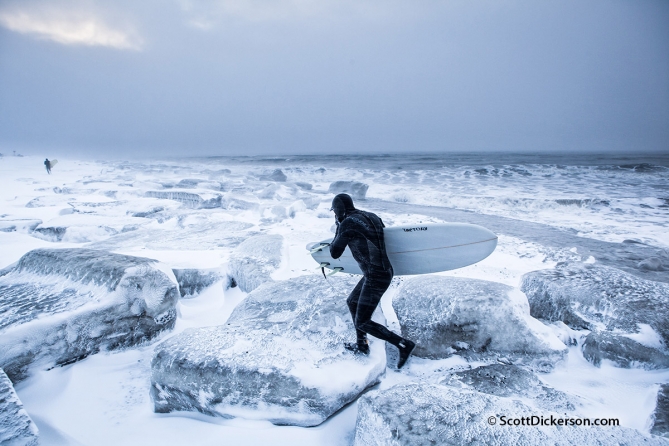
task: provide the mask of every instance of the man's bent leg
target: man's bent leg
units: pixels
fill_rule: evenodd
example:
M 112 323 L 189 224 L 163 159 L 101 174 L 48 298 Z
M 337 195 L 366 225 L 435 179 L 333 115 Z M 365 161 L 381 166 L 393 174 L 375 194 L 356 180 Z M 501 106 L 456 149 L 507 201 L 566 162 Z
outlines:
M 385 277 L 379 278 L 375 280 L 365 280 L 361 289 L 357 304 L 357 309 L 354 321 L 357 330 L 361 331 L 397 346 L 403 340 L 400 336 L 394 333 L 381 324 L 372 321 L 372 316 L 380 301 L 383 295 L 388 288 L 392 279 L 392 274 Z
M 347 300 L 347 304 L 352 317 L 352 321 L 356 327 L 356 336 L 358 344 L 367 343 L 367 338 L 365 332 L 358 329 L 356 323 L 356 317 L 361 291 L 366 281 L 364 275 L 350 294 Z

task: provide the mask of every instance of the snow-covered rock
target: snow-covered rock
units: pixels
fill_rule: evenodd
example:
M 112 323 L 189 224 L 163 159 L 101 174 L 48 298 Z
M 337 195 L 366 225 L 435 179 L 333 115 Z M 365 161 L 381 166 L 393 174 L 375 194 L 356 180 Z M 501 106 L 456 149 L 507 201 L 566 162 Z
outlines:
M 656 407 L 653 413 L 651 423 L 652 421 L 651 433 L 669 438 L 669 384 L 662 384 L 658 392 L 656 400 Z
M 259 179 L 267 181 L 284 182 L 286 182 L 287 178 L 287 176 L 283 173 L 281 169 L 275 169 L 270 173 L 264 174 L 259 176 Z
M 205 194 L 204 198 L 201 194 L 178 191 L 147 191 L 144 196 L 161 199 L 167 199 L 177 201 L 190 208 L 196 209 L 201 208 L 205 209 L 220 208 L 222 205 L 222 196 L 218 194 Z
M 545 385 L 534 373 L 514 365 L 498 364 L 493 364 L 456 372 L 438 383 L 477 391 L 501 397 L 511 397 L 531 400 L 534 404 L 543 409 L 559 412 L 571 411 L 575 410 L 574 398 L 562 392 Z
M 360 182 L 350 181 L 337 181 L 330 184 L 328 192 L 335 194 L 344 193 L 349 194 L 353 199 L 364 200 L 369 186 L 366 184 Z
M 290 218 L 295 218 L 298 212 L 303 212 L 307 210 L 307 206 L 305 202 L 302 200 L 298 200 L 290 205 L 287 210 L 287 213 Z
M 23 407 L 22 403 L 15 392 L 12 383 L 2 369 L 0 369 L 0 444 L 4 446 L 36 446 L 39 444 L 38 437 L 39 433 L 37 427 Z
M 217 270 L 183 269 L 172 269 L 173 272 L 179 286 L 180 294 L 182 298 L 188 298 L 197 296 L 202 291 L 217 282 L 224 279 L 224 276 Z
M 33 231 L 38 226 L 42 224 L 42 220 L 36 219 L 0 219 L 0 232 L 12 232 L 16 231 L 18 232 L 29 233 Z
M 170 270 L 161 270 L 161 266 L 153 260 L 88 249 L 38 249 L 25 254 L 16 264 L 0 271 L 0 365 L 14 382 L 25 378 L 31 366 L 45 369 L 73 362 L 100 351 L 136 345 L 151 339 L 163 330 L 172 328 L 176 319 L 177 288 Z
M 264 285 L 253 292 L 236 308 L 225 325 L 187 330 L 157 345 L 152 363 L 152 381 L 151 392 L 156 412 L 195 411 L 218 416 L 269 420 L 273 423 L 306 426 L 318 425 L 378 381 L 386 366 L 381 342 L 373 342 L 371 356 L 357 356 L 343 349 L 343 341 L 354 341 L 355 334 L 344 296 L 335 290 L 354 288 L 355 278 L 331 278 L 329 283 L 316 274 Z
M 234 280 L 242 291 L 247 292 L 251 292 L 262 284 L 271 281 L 271 273 L 280 266 L 281 260 L 283 237 L 279 235 L 260 235 L 249 238 L 236 247 L 230 257 L 228 273 L 230 277 Z
M 426 275 L 407 280 L 402 286 L 393 300 L 393 307 L 397 315 L 403 337 L 408 338 L 417 343 L 416 356 L 435 359 L 447 357 L 456 352 L 465 356 L 481 357 L 488 356 L 504 356 L 515 361 L 531 362 L 534 367 L 543 370 L 549 369 L 566 354 L 567 348 L 545 325 L 530 316 L 525 297 L 507 285 L 482 280 Z
M 61 242 L 67 231 L 67 227 L 37 227 L 32 234 L 33 236 L 47 241 L 54 242 Z
M 584 349 L 589 360 L 596 362 L 603 358 L 611 359 L 620 366 L 627 367 L 636 363 L 646 363 L 646 367 L 666 367 L 669 341 L 669 319 L 665 310 L 669 305 L 669 284 L 645 280 L 617 269 L 591 264 L 561 264 L 553 270 L 534 271 L 523 276 L 521 288 L 528 296 L 532 316 L 550 321 L 562 321 L 571 328 L 592 330 L 602 333 L 592 334 Z
M 603 359 L 611 361 L 619 367 L 628 368 L 635 366 L 648 369 L 669 368 L 669 356 L 661 349 L 646 346 L 634 340 L 622 335 L 606 331 L 592 331 L 585 339 L 582 346 L 583 357 L 598 367 Z
M 570 414 L 566 415 L 534 408 L 519 401 L 452 387 L 420 383 L 399 384 L 386 390 L 369 392 L 359 399 L 354 446 L 413 446 L 456 445 L 570 445 L 574 446 L 589 445 L 666 445 L 666 440 L 656 437 L 647 437 L 633 429 L 617 426 L 595 426 L 557 425 L 558 421 L 573 419 L 576 424 L 578 419 Z M 546 423 L 541 426 L 531 423 Z M 513 425 L 506 425 L 510 420 Z M 556 425 L 549 425 L 554 421 Z

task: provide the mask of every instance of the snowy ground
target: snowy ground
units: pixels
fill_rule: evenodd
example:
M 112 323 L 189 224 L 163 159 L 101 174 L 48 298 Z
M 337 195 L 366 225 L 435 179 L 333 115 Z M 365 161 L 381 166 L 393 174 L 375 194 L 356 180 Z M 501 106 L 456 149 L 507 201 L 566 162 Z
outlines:
M 284 236 L 283 262 L 272 278 L 279 280 L 320 272 L 305 249 L 306 244 L 329 236 L 333 221 L 328 186 L 338 179 L 368 183 L 368 203 L 402 203 L 402 212 L 379 212 L 387 226 L 413 222 L 441 222 L 437 216 L 405 211 L 419 205 L 466 210 L 479 214 L 513 219 L 519 225 L 529 221 L 604 242 L 621 242 L 627 238 L 660 248 L 669 248 L 669 197 L 667 168 L 618 162 L 574 165 L 566 160 L 545 165 L 505 160 L 420 160 L 403 167 L 402 157 L 376 160 L 300 158 L 292 160 L 205 159 L 156 162 L 95 162 L 61 159 L 48 176 L 38 157 L 0 157 L 0 230 L 0 268 L 8 266 L 30 250 L 41 247 L 91 247 L 160 260 L 172 268 L 225 269 L 232 250 L 249 235 L 276 234 Z M 358 411 L 354 402 L 317 428 L 274 426 L 268 422 L 239 419 L 226 420 L 190 413 L 155 414 L 149 394 L 151 361 L 154 344 L 121 352 L 98 354 L 71 365 L 37 373 L 16 386 L 17 393 L 39 429 L 44 445 L 191 444 L 271 444 L 350 445 Z M 605 362 L 600 369 L 585 361 L 578 347 L 571 347 L 567 362 L 540 379 L 555 388 L 581 397 L 585 403 L 578 415 L 586 417 L 618 417 L 621 424 L 647 433 L 659 383 L 669 382 L 669 370 L 618 369 Z M 535 232 L 531 241 L 501 231 L 497 250 L 483 262 L 442 275 L 483 279 L 518 287 L 523 273 L 552 267 L 560 260 L 579 257 L 578 246 L 543 245 Z M 223 324 L 244 295 L 238 288 L 226 289 L 220 281 L 195 298 L 179 300 L 177 326 L 156 343 L 189 328 Z M 435 371 L 464 366 L 465 360 L 454 357 L 436 361 L 415 358 L 402 372 L 388 370 L 379 387 L 433 376 Z M 198 194 L 204 201 L 219 195 L 228 206 L 206 209 L 185 202 L 149 196 L 152 190 Z M 390 304 L 396 286 L 385 295 L 382 307 L 389 322 L 396 320 Z M 38 228 L 67 228 L 59 242 L 50 232 L 30 232 L 38 220 Z M 288 180 L 276 182 L 267 177 L 280 168 Z M 344 300 L 349 290 L 340 290 Z

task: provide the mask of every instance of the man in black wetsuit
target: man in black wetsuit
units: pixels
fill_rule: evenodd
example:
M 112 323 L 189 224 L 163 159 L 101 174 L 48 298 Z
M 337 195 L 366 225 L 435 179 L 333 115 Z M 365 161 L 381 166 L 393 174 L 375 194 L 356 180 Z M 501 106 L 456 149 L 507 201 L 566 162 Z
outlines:
M 48 161 L 48 157 L 46 160 L 45 158 L 44 164 L 46 168 L 47 173 L 50 174 L 51 172 L 51 164 L 49 160 Z
M 339 194 L 332 200 L 332 209 L 335 213 L 337 229 L 335 237 L 329 247 L 331 256 L 336 259 L 340 257 L 348 245 L 353 256 L 363 273 L 363 277 L 348 297 L 347 302 L 356 329 L 357 343 L 345 343 L 345 348 L 359 354 L 369 354 L 368 334 L 395 345 L 399 350 L 398 369 L 403 367 L 415 347 L 415 343 L 392 332 L 382 325 L 372 321 L 372 315 L 393 278 L 393 270 L 386 252 L 383 231 L 384 224 L 378 216 L 372 213 L 356 209 L 350 196 L 346 194 Z

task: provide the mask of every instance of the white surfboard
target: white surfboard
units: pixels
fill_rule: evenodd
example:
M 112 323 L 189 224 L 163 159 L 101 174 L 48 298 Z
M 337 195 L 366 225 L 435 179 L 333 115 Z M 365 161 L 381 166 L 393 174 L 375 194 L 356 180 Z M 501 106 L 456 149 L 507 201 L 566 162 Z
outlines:
M 497 235 L 485 228 L 477 225 L 461 223 L 447 223 L 443 224 L 423 224 L 410 226 L 388 227 L 384 229 L 384 235 L 387 253 L 395 275 L 408 275 L 425 274 L 456 269 L 476 263 L 488 257 L 497 246 Z M 333 271 L 354 274 L 363 274 L 348 247 L 339 259 L 334 259 L 330 256 L 329 247 L 332 238 L 320 242 L 307 244 L 312 256 L 320 265 Z
M 58 162 L 58 160 L 56 159 L 52 160 L 50 160 L 50 167 L 53 168 Z

